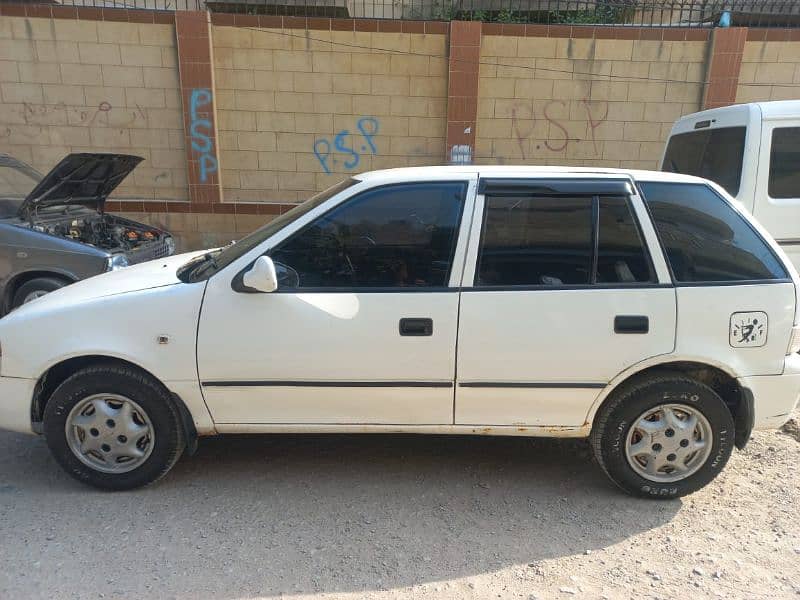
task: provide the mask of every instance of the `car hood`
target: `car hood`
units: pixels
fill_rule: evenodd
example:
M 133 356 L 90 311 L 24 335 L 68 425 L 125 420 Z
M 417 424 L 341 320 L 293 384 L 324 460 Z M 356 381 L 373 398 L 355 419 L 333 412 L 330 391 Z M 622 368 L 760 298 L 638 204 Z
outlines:
M 74 153 L 66 156 L 39 182 L 21 204 L 18 215 L 26 220 L 31 213 L 41 208 L 74 204 L 82 205 L 102 212 L 106 198 L 143 159 L 137 156 L 120 154 L 100 153 Z
M 177 284 L 186 285 L 178 279 L 176 272 L 180 266 L 192 259 L 207 252 L 203 250 L 150 261 L 92 277 L 72 284 L 34 300 L 8 314 L 8 318 L 13 318 L 18 315 L 23 316 L 33 312 L 46 311 L 101 298 Z

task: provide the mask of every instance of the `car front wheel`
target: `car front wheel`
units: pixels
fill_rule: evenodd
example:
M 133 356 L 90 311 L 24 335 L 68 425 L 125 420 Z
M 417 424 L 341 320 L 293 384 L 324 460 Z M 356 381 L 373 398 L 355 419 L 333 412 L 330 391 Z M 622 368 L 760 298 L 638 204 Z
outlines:
M 14 294 L 12 301 L 12 308 L 17 308 L 29 302 L 67 285 L 67 281 L 51 277 L 37 277 L 21 285 Z
M 656 376 L 623 389 L 603 406 L 596 417 L 591 440 L 596 458 L 610 479 L 629 494 L 651 498 L 675 498 L 694 492 L 709 483 L 723 468 L 731 455 L 734 444 L 734 425 L 731 413 L 717 393 L 706 385 L 679 374 Z
M 149 484 L 164 476 L 180 457 L 185 444 L 179 416 L 168 391 L 150 376 L 125 366 L 109 364 L 89 367 L 77 372 L 62 383 L 55 391 L 45 407 L 44 432 L 49 448 L 60 465 L 73 477 L 95 487 L 111 490 L 126 490 Z

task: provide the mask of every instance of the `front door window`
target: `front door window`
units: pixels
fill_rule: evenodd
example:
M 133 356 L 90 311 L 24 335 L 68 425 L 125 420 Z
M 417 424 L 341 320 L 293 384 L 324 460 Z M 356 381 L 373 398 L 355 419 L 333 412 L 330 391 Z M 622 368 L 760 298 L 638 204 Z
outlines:
M 345 288 L 349 290 L 364 288 L 428 288 L 447 287 L 466 190 L 464 182 L 430 182 L 387 186 L 367 191 L 326 213 L 270 253 L 276 265 L 280 289 Z

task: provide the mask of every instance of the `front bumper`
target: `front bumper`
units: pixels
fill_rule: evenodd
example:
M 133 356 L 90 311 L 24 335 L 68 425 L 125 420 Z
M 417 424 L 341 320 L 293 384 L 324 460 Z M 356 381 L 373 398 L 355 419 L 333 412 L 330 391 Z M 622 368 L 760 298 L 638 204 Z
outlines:
M 749 389 L 754 399 L 754 429 L 775 429 L 781 427 L 790 417 L 792 412 L 797 406 L 800 399 L 800 354 L 794 354 L 786 357 L 783 375 L 741 377 L 738 381 L 741 387 Z
M 0 377 L 0 428 L 25 433 L 33 433 L 31 421 L 31 408 L 34 391 L 37 381 L 33 379 L 6 377 Z

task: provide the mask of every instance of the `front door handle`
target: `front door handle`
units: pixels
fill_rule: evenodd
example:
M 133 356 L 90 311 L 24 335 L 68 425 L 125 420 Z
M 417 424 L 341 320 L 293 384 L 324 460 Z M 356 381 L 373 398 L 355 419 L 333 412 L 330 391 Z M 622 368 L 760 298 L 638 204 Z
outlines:
M 647 316 L 631 315 L 617 315 L 614 320 L 614 332 L 618 334 L 645 334 L 649 332 L 649 319 Z
M 433 332 L 433 321 L 429 318 L 401 318 L 399 324 L 399 332 L 401 336 L 431 336 Z

